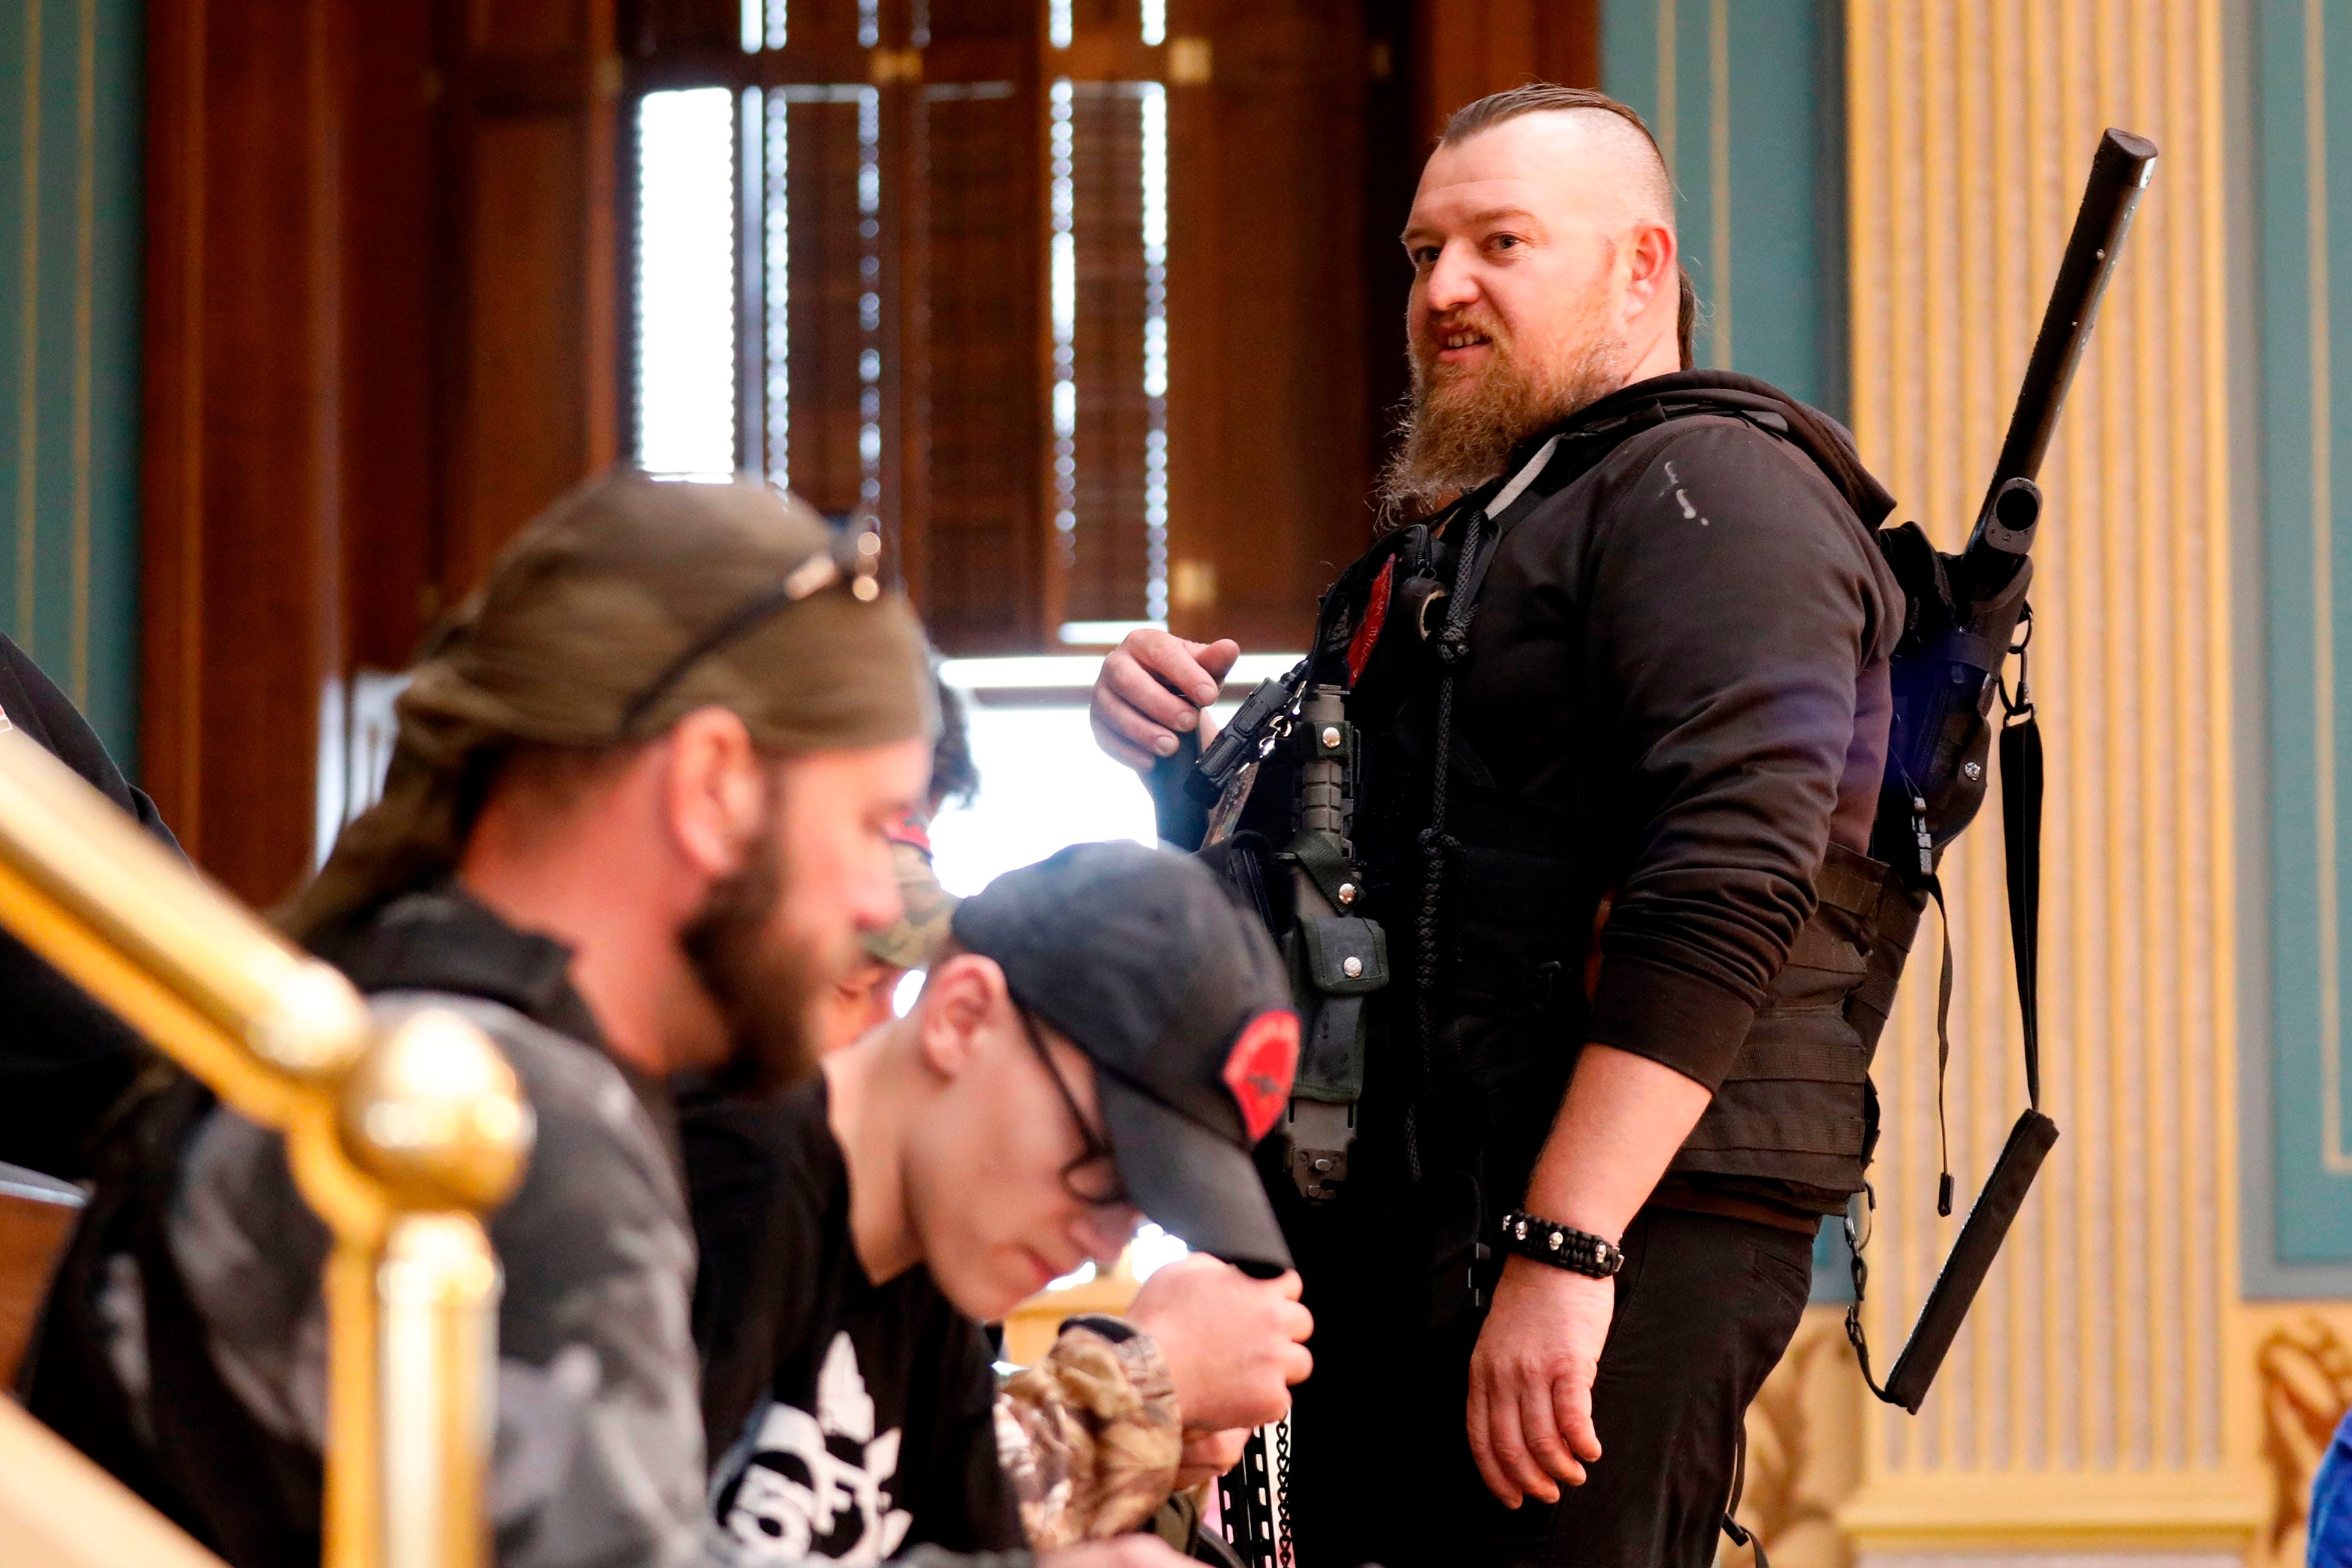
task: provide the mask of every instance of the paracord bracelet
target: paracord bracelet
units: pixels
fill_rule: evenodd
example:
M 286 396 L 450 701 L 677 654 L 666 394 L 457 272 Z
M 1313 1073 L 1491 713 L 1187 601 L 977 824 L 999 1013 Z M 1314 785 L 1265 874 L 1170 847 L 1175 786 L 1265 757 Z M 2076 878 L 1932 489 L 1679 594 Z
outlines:
M 1502 1222 L 1503 1247 L 1507 1252 L 1592 1278 L 1604 1279 L 1616 1275 L 1623 1264 L 1623 1255 L 1619 1248 L 1598 1236 L 1515 1210 L 1506 1215 Z

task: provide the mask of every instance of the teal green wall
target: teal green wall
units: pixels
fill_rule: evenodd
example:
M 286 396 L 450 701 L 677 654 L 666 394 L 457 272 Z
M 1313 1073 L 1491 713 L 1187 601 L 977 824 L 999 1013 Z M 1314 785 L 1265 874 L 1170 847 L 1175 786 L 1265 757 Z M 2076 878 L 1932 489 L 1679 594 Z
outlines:
M 1686 267 L 1707 309 L 1695 350 L 1699 364 L 1757 375 L 1843 418 L 1847 413 L 1843 0 L 1606 0 L 1602 23 L 1602 87 L 1643 113 L 1667 153 L 1678 191 L 1678 228 Z
M 2344 1294 L 2352 1281 L 2352 1091 L 2344 1070 L 2343 975 L 2352 967 L 2352 866 L 2345 831 L 2352 820 L 2352 532 L 2342 520 L 2352 488 L 2352 356 L 2343 325 L 2352 321 L 2352 267 L 2344 260 L 2352 225 L 2352 15 L 2314 0 L 2265 0 L 2253 10 L 2250 90 L 2253 140 L 2254 304 L 2248 319 L 2257 344 L 2256 406 L 2247 422 L 2263 541 L 2264 771 L 2268 781 L 2270 1001 L 2267 1100 L 2248 1139 L 2250 1288 L 2263 1294 Z
M 80 706 L 125 768 L 134 768 L 138 674 L 139 452 L 141 262 L 142 14 L 138 0 L 11 0 L 0 8 L 0 623 Z

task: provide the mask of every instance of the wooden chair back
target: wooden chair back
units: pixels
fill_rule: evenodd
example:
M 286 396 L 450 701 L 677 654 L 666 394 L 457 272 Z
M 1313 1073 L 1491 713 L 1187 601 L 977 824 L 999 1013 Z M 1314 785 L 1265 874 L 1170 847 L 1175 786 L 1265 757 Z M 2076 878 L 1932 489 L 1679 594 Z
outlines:
M 63 1253 L 84 1201 L 81 1191 L 69 1184 L 0 1161 L 0 1389 L 12 1387 L 33 1333 L 57 1263 Z

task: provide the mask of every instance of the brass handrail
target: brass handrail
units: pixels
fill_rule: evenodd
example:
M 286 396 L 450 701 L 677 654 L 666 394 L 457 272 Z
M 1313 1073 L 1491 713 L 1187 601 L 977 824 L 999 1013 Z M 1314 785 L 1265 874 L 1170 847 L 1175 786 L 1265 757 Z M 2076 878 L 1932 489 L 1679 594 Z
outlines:
M 283 1133 L 297 1185 L 334 1237 L 325 1283 L 330 1337 L 324 1535 L 328 1568 L 476 1568 L 488 1559 L 485 1475 L 493 1422 L 499 1270 L 480 1218 L 515 1189 L 529 1155 L 534 1126 L 510 1066 L 479 1030 L 446 1010 L 422 1009 L 378 1030 L 358 993 L 331 967 L 301 953 L 230 897 L 178 862 L 115 807 L 22 733 L 0 732 L 0 923 L 249 1118 Z

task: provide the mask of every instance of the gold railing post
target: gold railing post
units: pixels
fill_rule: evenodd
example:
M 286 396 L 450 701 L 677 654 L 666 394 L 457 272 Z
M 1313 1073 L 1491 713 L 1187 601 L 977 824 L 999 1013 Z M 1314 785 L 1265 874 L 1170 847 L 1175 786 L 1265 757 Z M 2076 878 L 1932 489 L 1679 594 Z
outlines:
M 490 1448 L 495 1413 L 480 1396 L 494 1385 L 499 1275 L 484 1230 L 469 1214 L 446 1213 L 405 1217 L 394 1224 L 379 1272 L 383 1532 L 382 1568 L 469 1568 L 488 1559 L 483 1478 Z
M 23 735 L 0 731 L 0 923 L 254 1122 L 280 1130 L 298 1186 L 335 1239 L 323 1286 L 330 1317 L 324 1538 L 329 1568 L 478 1568 L 488 1561 L 486 1474 L 494 1421 L 499 1270 L 480 1219 L 515 1189 L 534 1129 L 510 1066 L 480 1030 L 448 1010 L 420 1009 L 377 1030 L 362 998 L 334 969 L 300 953 L 241 906 L 173 859 L 112 805 Z
M 478 1216 L 502 1201 L 517 1185 L 533 1126 L 510 1067 L 480 1031 L 447 1011 L 427 1008 L 393 1023 L 346 1081 L 341 1103 L 342 1139 L 361 1166 L 381 1181 L 397 1207 L 374 1271 L 382 1568 L 471 1568 L 488 1560 L 484 1474 L 493 1433 L 499 1273 Z

